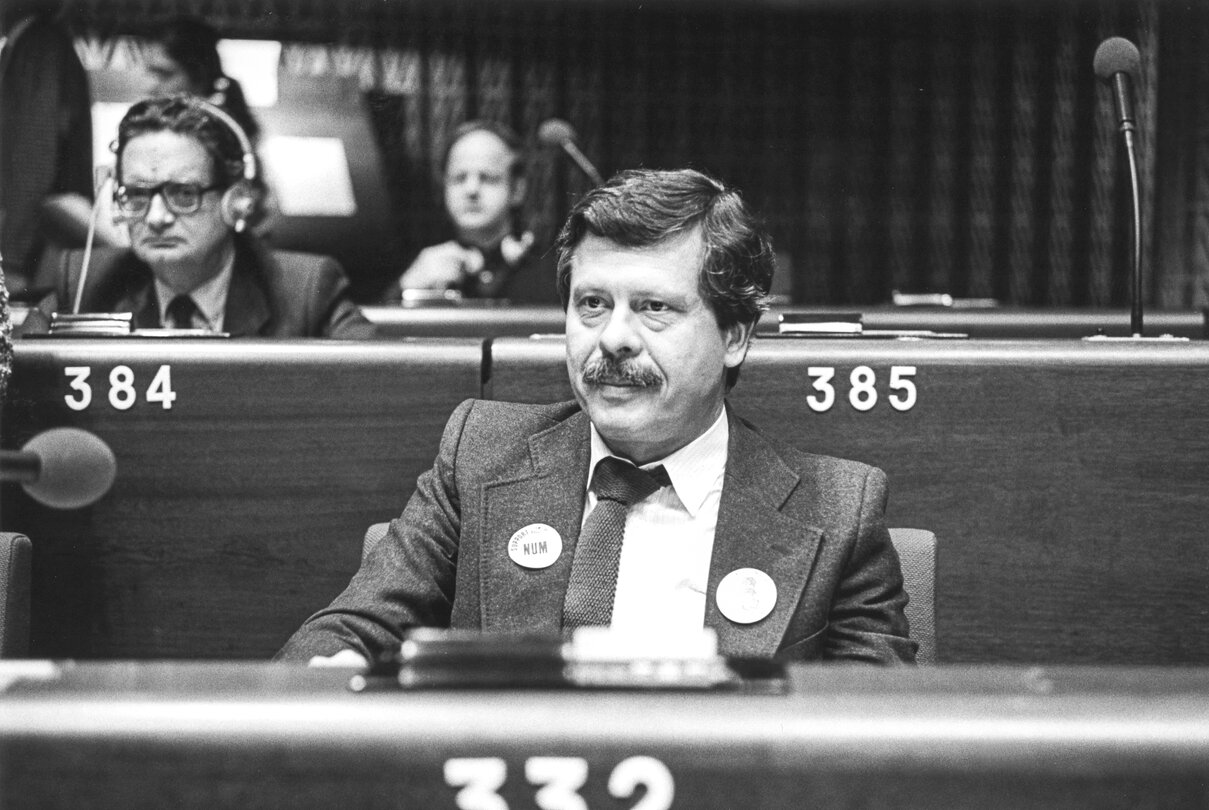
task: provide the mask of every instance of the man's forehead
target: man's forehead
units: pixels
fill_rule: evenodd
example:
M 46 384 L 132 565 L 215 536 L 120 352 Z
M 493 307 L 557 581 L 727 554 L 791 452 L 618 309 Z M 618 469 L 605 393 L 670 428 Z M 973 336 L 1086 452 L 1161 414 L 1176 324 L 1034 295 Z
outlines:
M 695 228 L 648 245 L 630 245 L 602 236 L 589 233 L 581 240 L 572 253 L 571 258 L 572 269 L 581 263 L 585 254 L 613 253 L 619 256 L 630 256 L 636 259 L 663 260 L 675 259 L 678 265 L 690 262 L 695 270 L 699 270 L 704 259 L 705 247 L 703 236 L 699 228 Z
M 467 165 L 477 166 L 485 164 L 502 169 L 507 169 L 515 158 L 511 148 L 496 134 L 483 130 L 476 130 L 462 137 L 450 150 L 449 163 L 451 168 L 456 165 Z
M 171 173 L 176 179 L 207 182 L 213 166 L 212 157 L 203 144 L 195 138 L 166 130 L 139 134 L 130 139 L 123 150 L 122 161 L 124 173 L 135 172 Z

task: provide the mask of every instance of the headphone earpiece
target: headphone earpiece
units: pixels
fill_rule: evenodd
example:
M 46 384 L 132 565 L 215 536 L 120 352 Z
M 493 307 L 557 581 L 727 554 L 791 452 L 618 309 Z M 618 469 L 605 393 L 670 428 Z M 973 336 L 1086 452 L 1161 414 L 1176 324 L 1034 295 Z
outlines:
M 225 106 L 227 98 L 227 93 L 230 86 L 230 82 L 228 78 L 224 76 L 220 76 L 214 82 L 212 86 L 212 92 L 208 99 L 211 104 L 220 107 Z
M 221 202 L 221 214 L 224 221 L 238 233 L 243 232 L 257 208 L 259 201 L 259 195 L 253 186 L 247 181 L 239 181 L 224 192 Z
M 535 240 L 534 234 L 530 231 L 525 231 L 521 236 L 505 235 L 500 245 L 501 254 L 506 264 L 513 267 L 522 260 L 532 247 Z
M 201 98 L 191 98 L 190 102 L 203 112 L 224 124 L 235 137 L 241 147 L 241 179 L 228 188 L 224 193 L 221 203 L 221 214 L 225 222 L 238 233 L 244 231 L 248 222 L 255 213 L 260 201 L 260 195 L 256 187 L 258 172 L 256 157 L 250 140 L 245 131 L 231 115 L 215 104 Z

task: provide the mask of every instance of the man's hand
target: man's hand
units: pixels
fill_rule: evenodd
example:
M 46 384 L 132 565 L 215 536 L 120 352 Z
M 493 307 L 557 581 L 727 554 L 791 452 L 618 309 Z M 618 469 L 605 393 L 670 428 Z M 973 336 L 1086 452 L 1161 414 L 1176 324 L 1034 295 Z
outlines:
M 460 286 L 464 276 L 476 273 L 483 268 L 484 260 L 483 255 L 477 249 L 464 247 L 453 240 L 423 249 L 412 264 L 401 277 L 400 284 L 403 289 L 427 289 L 442 290 Z
M 363 656 L 352 650 L 346 649 L 338 652 L 331 656 L 315 656 L 310 659 L 307 666 L 314 667 L 336 667 L 359 668 L 364 669 L 369 667 L 369 663 Z

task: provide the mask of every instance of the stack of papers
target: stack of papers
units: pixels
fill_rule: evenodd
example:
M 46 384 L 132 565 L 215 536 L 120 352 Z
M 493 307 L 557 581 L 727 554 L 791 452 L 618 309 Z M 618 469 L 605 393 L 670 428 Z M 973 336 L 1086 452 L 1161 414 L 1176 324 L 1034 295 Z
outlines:
M 79 314 L 55 313 L 51 316 L 50 335 L 78 335 L 85 336 L 130 335 L 132 330 L 132 313 L 83 313 Z

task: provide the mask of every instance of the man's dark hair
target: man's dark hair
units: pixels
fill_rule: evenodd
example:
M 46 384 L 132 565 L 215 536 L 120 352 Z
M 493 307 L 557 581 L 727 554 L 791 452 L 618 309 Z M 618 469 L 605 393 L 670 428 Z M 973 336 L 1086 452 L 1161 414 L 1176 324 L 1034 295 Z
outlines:
M 574 251 L 589 233 L 626 247 L 639 248 L 658 245 L 699 228 L 705 248 L 699 279 L 700 295 L 710 304 L 721 328 L 755 323 L 766 307 L 776 261 L 769 237 L 736 191 L 697 170 L 629 170 L 618 173 L 603 185 L 591 190 L 573 207 L 557 239 L 557 286 L 565 310 L 569 302 L 571 265 Z
M 170 131 L 197 140 L 212 158 L 213 182 L 225 186 L 233 185 L 243 177 L 242 147 L 234 132 L 223 122 L 210 114 L 187 95 L 142 100 L 130 108 L 119 124 L 116 148 L 118 182 L 122 180 L 121 164 L 125 149 L 130 140 L 141 135 L 163 131 Z

